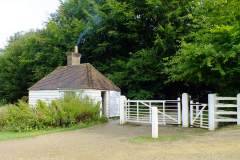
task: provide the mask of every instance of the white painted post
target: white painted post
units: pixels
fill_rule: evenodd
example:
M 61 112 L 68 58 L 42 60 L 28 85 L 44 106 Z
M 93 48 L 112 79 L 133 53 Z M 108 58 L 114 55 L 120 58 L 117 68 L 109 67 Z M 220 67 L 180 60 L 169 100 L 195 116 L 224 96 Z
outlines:
M 124 124 L 126 122 L 125 115 L 126 117 L 125 111 L 125 107 L 127 100 L 128 99 L 124 96 L 121 96 L 120 99 L 120 109 L 119 107 L 120 111 L 119 109 L 120 117 L 120 124 Z
M 197 106 L 196 104 L 196 116 L 199 112 L 199 102 L 196 102 Z
M 216 94 L 208 94 L 208 111 L 209 109 L 208 114 L 208 118 L 209 130 L 215 130 L 216 126 L 217 128 L 215 120 L 216 112 Z
M 193 106 L 194 108 L 193 103 L 194 103 L 191 99 L 190 104 L 190 126 L 194 125 L 193 124 Z
M 126 109 L 124 110 L 127 111 L 123 113 L 125 113 L 125 120 L 132 118 L 131 117 L 130 110 L 130 106 L 131 104 L 129 103 L 131 103 L 128 98 L 126 103 L 125 101 L 125 105 Z
M 101 98 L 100 102 L 99 100 L 100 104 L 100 111 L 99 116 L 102 117 L 103 113 L 103 108 L 102 103 L 103 99 Z
M 157 107 L 151 107 L 152 113 L 152 138 L 158 138 L 158 111 Z
M 149 107 L 150 105 L 149 110 L 149 121 L 151 124 L 152 120 L 152 109 L 151 102 L 149 102 Z
M 137 121 L 139 121 L 139 102 L 137 102 Z
M 237 96 L 237 125 L 240 125 L 240 92 Z
M 200 115 L 200 127 L 204 126 L 203 125 L 203 110 Z
M 178 123 L 180 126 L 181 122 L 181 100 L 179 96 L 177 99 L 178 102 L 177 103 L 178 117 Z
M 183 93 L 182 96 L 182 127 L 189 127 L 189 97 L 188 93 Z
M 166 125 L 166 112 L 165 107 L 166 109 L 165 102 L 166 101 L 163 101 L 163 125 Z

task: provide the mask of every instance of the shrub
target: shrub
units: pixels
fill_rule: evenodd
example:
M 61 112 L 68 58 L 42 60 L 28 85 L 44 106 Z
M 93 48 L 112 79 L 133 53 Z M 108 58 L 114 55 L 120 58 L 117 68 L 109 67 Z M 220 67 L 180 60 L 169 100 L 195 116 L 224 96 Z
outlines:
M 62 99 L 52 101 L 50 105 L 42 101 L 38 101 L 34 108 L 29 106 L 27 102 L 23 100 L 19 100 L 15 105 L 9 105 L 0 108 L 0 129 L 3 129 L 15 131 L 28 131 L 36 129 L 41 129 L 51 127 L 56 127 L 60 126 L 65 127 L 73 125 L 79 123 L 84 122 L 99 121 L 104 122 L 107 120 L 99 117 L 99 104 L 94 103 L 92 100 L 87 97 L 78 98 L 80 97 L 73 93 L 66 93 Z
M 10 105 L 3 105 L 5 106 L 1 106 L 0 109 L 0 130 L 2 130 L 6 127 L 7 121 L 7 110 L 9 106 L 10 108 Z
M 99 116 L 99 104 L 94 103 L 91 99 L 87 97 L 77 96 L 76 94 L 72 93 L 69 93 L 65 94 L 63 99 L 58 99 L 60 100 L 53 101 L 52 105 L 58 112 L 58 120 L 62 126 L 67 126 L 81 122 L 96 120 L 98 120 Z
M 0 99 L 0 107 L 2 107 L 6 106 L 7 102 L 6 99 Z
M 16 105 L 12 105 L 8 107 L 7 111 L 6 120 L 7 121 L 6 124 L 8 130 L 19 131 L 28 131 L 32 130 L 36 128 L 36 122 L 37 120 L 36 115 L 31 107 L 25 102 L 20 100 Z
M 36 128 L 40 129 L 42 128 L 46 128 L 51 126 L 55 126 L 56 122 L 56 118 L 55 117 L 56 111 L 52 109 L 53 108 L 46 103 L 47 102 L 42 101 L 38 101 L 36 105 L 36 109 L 35 107 L 34 109 L 36 116 L 37 119 L 36 124 Z

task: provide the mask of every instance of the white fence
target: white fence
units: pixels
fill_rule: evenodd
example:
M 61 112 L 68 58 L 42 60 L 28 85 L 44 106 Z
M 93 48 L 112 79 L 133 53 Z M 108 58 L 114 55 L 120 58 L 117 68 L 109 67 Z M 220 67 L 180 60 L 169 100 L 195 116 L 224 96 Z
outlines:
M 211 120 L 211 123 L 209 127 L 210 130 L 215 130 L 213 129 L 217 128 L 219 123 L 238 123 L 236 124 L 240 125 L 240 94 L 239 94 L 235 97 L 222 97 L 216 95 L 216 94 L 213 94 L 209 95 L 209 102 L 211 105 L 211 114 L 209 114 L 209 123 Z
M 192 101 L 190 101 L 190 126 L 198 127 L 203 128 L 207 128 L 207 129 L 209 128 L 208 121 L 208 105 L 206 104 L 201 103 L 197 102 L 195 103 Z
M 121 97 L 120 108 L 120 123 L 123 124 L 127 122 L 142 123 L 152 124 L 152 136 L 156 138 L 157 136 L 158 125 L 163 125 L 174 124 L 178 125 L 182 124 L 182 127 L 190 127 L 188 126 L 205 128 L 210 130 L 214 130 L 218 127 L 218 123 L 223 123 L 234 122 L 240 125 L 240 93 L 235 97 L 220 97 L 215 94 L 208 94 L 208 103 L 206 104 L 204 103 L 194 102 L 190 100 L 190 96 L 186 93 L 183 93 L 181 99 L 179 98 L 176 100 L 128 100 L 123 96 Z
M 239 94 L 235 97 L 222 97 L 218 96 L 215 94 L 209 94 L 208 97 L 208 102 L 207 104 L 196 102 L 191 101 L 188 95 L 189 94 L 183 94 L 182 99 L 182 119 L 183 127 L 185 127 L 189 125 L 195 127 L 205 128 L 211 130 L 215 130 L 218 126 L 219 123 L 236 123 L 240 126 L 240 94 Z M 187 119 L 189 118 L 189 123 L 191 124 L 188 124 L 188 120 L 184 120 Z M 183 102 L 186 101 L 188 102 Z
M 126 100 L 125 102 L 124 113 L 125 111 L 124 116 L 125 122 L 142 123 L 152 123 L 152 107 L 156 107 L 158 112 L 158 124 L 162 125 L 173 124 L 181 124 L 181 102 L 179 97 L 177 100 Z

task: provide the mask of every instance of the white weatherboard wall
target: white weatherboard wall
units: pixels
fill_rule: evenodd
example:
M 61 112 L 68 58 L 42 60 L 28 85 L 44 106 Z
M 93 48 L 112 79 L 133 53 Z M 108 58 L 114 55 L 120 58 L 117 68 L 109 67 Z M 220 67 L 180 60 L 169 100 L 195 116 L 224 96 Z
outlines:
M 87 96 L 95 102 L 98 103 L 102 104 L 101 90 L 87 89 L 83 90 L 45 90 L 33 91 L 29 91 L 29 104 L 33 106 L 35 106 L 38 100 L 41 100 L 46 102 L 49 103 L 53 100 L 61 98 L 64 96 L 64 92 L 71 91 L 73 91 L 82 96 Z M 120 95 L 120 92 L 112 91 L 106 91 L 106 116 L 108 117 L 112 117 L 119 116 Z
M 49 103 L 53 100 L 58 99 L 61 97 L 60 92 L 57 90 L 42 90 L 38 91 L 29 91 L 29 103 L 31 106 L 35 106 L 38 100 L 41 100 L 46 102 Z

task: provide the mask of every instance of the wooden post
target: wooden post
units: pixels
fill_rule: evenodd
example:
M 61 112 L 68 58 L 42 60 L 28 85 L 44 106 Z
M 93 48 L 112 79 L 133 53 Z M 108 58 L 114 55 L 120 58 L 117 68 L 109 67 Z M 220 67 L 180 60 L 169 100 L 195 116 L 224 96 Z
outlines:
M 120 114 L 120 124 L 125 124 L 126 121 L 125 116 L 126 116 L 125 111 L 126 107 L 125 107 L 127 104 L 127 100 L 125 96 L 121 96 L 120 99 L 120 106 L 119 110 Z
M 201 103 L 197 102 L 196 101 L 197 106 L 196 104 L 196 114 L 200 113 L 199 112 L 199 104 Z
M 151 102 L 149 102 L 149 107 L 150 105 L 149 110 L 149 121 L 151 124 L 152 120 L 152 109 Z
M 182 127 L 189 127 L 189 97 L 188 93 L 183 93 L 182 96 Z
M 202 111 L 200 115 L 200 127 L 204 126 L 203 125 L 203 112 L 205 111 Z
M 190 126 L 193 126 L 193 106 L 194 108 L 193 103 L 194 103 L 191 99 L 190 104 Z
M 99 115 L 101 118 L 103 114 L 103 109 L 102 102 L 103 100 L 101 96 L 100 106 L 100 110 Z
M 240 125 L 240 92 L 237 96 L 237 125 Z
M 137 102 L 137 121 L 139 121 L 139 102 Z
M 178 125 L 182 124 L 181 123 L 181 99 L 179 96 L 177 99 L 178 102 L 177 103 L 178 117 Z
M 217 128 L 215 120 L 216 110 L 216 94 L 208 94 L 208 118 L 209 130 L 215 130 L 216 126 Z
M 158 138 L 158 111 L 157 107 L 151 107 L 152 113 L 152 138 Z
M 166 125 L 166 113 L 165 106 L 166 108 L 165 103 L 165 101 L 163 101 L 163 112 L 162 110 L 163 114 L 163 125 Z

